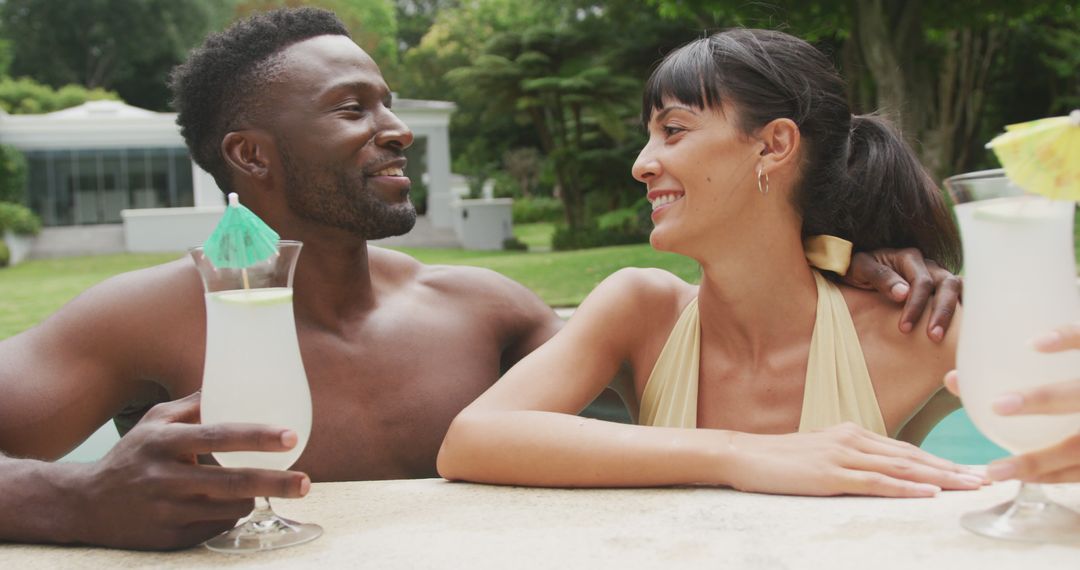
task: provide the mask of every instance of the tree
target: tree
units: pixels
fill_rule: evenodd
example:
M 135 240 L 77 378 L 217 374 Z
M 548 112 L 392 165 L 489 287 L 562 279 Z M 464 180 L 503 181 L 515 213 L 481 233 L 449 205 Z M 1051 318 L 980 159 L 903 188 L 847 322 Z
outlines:
M 971 152 L 988 133 L 998 131 L 1005 122 L 987 116 L 990 90 L 1000 91 L 1002 83 L 1024 88 L 1009 72 L 1031 73 L 1030 66 L 1045 66 L 1033 54 L 1055 49 L 1046 47 L 1056 39 L 1067 49 L 1076 29 L 1075 9 L 1070 2 L 1054 0 L 1025 3 L 1003 1 L 934 3 L 933 10 L 921 0 L 862 0 L 851 3 L 816 1 L 775 0 L 769 4 L 751 4 L 729 0 L 648 0 L 663 17 L 693 22 L 702 27 L 751 26 L 783 29 L 825 47 L 837 47 L 834 54 L 850 85 L 849 98 L 856 111 L 880 110 L 891 117 L 915 146 L 926 166 L 939 177 L 966 170 L 985 159 Z M 1027 54 L 1010 51 L 1010 45 L 1025 35 L 1024 28 L 1035 26 L 1043 36 Z M 1028 107 L 1029 119 L 1044 115 L 1046 110 Z M 1044 34 L 1046 30 L 1060 30 L 1060 34 Z
M 238 0 L 233 14 L 236 19 L 246 17 L 254 13 L 285 7 L 311 6 L 323 8 L 334 12 L 349 31 L 354 41 L 378 62 L 385 72 L 393 69 L 398 59 L 397 38 L 397 24 L 395 6 L 391 0 Z
M 1080 108 L 1080 8 L 1070 8 L 1059 13 L 1059 17 L 1055 19 L 1054 24 L 1041 26 L 1037 32 L 1039 38 L 1045 40 L 1046 50 L 1039 54 L 1040 61 L 1045 64 L 1058 81 L 1051 82 L 1051 92 L 1050 114 L 1065 114 L 1074 109 Z
M 503 155 L 503 166 L 506 171 L 516 182 L 521 192 L 522 196 L 528 198 L 532 196 L 532 190 L 538 180 L 542 166 L 542 157 L 539 151 L 531 146 L 507 151 Z
M 543 161 L 539 187 L 545 194 L 552 185 L 565 192 L 568 177 L 581 190 L 577 205 L 567 215 L 588 224 L 597 214 L 636 203 L 643 193 L 630 176 L 630 167 L 644 139 L 639 122 L 640 90 L 649 68 L 665 53 L 695 32 L 683 22 L 659 18 L 636 0 L 559 0 L 523 3 L 516 0 L 461 0 L 458 8 L 440 11 L 419 44 L 406 49 L 396 89 L 408 97 L 450 99 L 459 105 L 451 124 L 454 169 L 478 187 L 500 167 L 508 150 L 524 148 L 540 148 Z M 604 88 L 596 82 L 605 77 L 613 79 L 618 88 L 600 98 L 589 100 L 590 88 L 600 95 Z M 553 35 L 562 52 L 551 54 L 537 38 Z M 524 56 L 515 45 L 531 34 L 534 54 Z M 576 76 L 588 69 L 598 77 L 580 76 L 576 87 L 590 87 L 582 93 L 569 93 Z M 506 59 L 519 77 L 498 77 Z M 560 132 L 570 134 L 570 145 L 561 144 Z M 479 83 L 472 81 L 467 74 L 478 74 Z M 581 144 L 574 142 L 580 124 Z M 576 122 L 574 106 L 578 108 L 581 122 Z M 554 152 L 554 142 L 567 151 Z
M 489 113 L 487 98 L 466 96 L 456 85 L 447 80 L 449 70 L 467 66 L 482 53 L 487 38 L 497 33 L 521 29 L 553 17 L 552 5 L 545 3 L 521 3 L 516 0 L 462 0 L 456 8 L 438 11 L 434 16 L 434 22 L 417 44 L 406 50 L 396 76 L 391 81 L 391 87 L 404 97 L 414 98 L 451 100 L 459 105 L 451 120 L 451 151 L 454 171 L 466 176 L 471 187 L 478 193 L 484 182 L 496 172 L 506 151 L 513 148 L 540 146 L 535 133 L 530 129 L 527 120 L 515 113 Z
M 160 110 L 167 108 L 168 96 L 164 82 L 171 67 L 183 60 L 188 50 L 202 39 L 208 31 L 222 22 L 223 8 L 229 6 L 213 0 L 82 0 L 75 2 L 60 0 L 5 0 L 0 7 L 3 35 L 10 43 L 12 52 L 11 73 L 15 76 L 28 76 L 56 88 L 69 83 L 92 88 L 116 89 L 125 100 L 135 105 Z
M 25 200 L 25 189 L 27 173 L 27 161 L 21 151 L 9 145 L 0 145 L 0 203 L 10 203 L 23 204 Z
M 604 146 L 609 138 L 602 128 L 604 114 L 628 101 L 637 88 L 637 81 L 616 73 L 589 49 L 592 38 L 575 26 L 540 24 L 519 33 L 500 33 L 491 38 L 484 51 L 471 65 L 451 71 L 448 75 L 465 96 L 487 101 L 489 114 L 519 113 L 527 117 L 545 153 L 552 160 L 566 214 L 566 222 L 571 231 L 585 227 L 584 194 L 586 190 L 583 180 L 588 166 L 589 150 Z
M 445 11 L 456 10 L 461 4 L 461 0 L 396 0 L 396 16 L 398 27 L 397 37 L 399 54 L 403 54 L 409 49 L 419 45 L 422 39 L 434 24 L 439 14 Z

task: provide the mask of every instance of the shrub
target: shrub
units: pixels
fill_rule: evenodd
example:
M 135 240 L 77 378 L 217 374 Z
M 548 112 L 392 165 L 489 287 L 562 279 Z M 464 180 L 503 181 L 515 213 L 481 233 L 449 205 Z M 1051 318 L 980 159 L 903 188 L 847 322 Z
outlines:
M 22 203 L 24 199 L 27 173 L 27 162 L 22 152 L 9 145 L 0 145 L 0 202 Z
M 557 251 L 642 243 L 647 243 L 649 239 L 649 233 L 642 233 L 638 231 L 631 231 L 621 228 L 603 229 L 596 225 L 591 225 L 574 232 L 565 226 L 558 226 L 552 239 L 552 248 Z
M 535 197 L 515 199 L 512 208 L 512 217 L 515 224 L 543 222 L 557 222 L 563 220 L 565 215 L 562 202 L 554 198 Z
M 611 211 L 595 218 L 591 225 L 572 233 L 566 226 L 557 227 L 552 243 L 553 250 L 565 250 L 642 243 L 647 243 L 652 229 L 650 214 L 651 208 L 647 200 L 642 199 L 630 207 Z
M 428 190 L 427 186 L 419 176 L 411 178 L 410 199 L 414 206 L 418 215 L 426 215 L 428 204 L 427 200 L 428 196 Z
M 57 90 L 28 78 L 13 79 L 6 77 L 0 79 L 0 107 L 10 114 L 47 113 L 78 105 L 90 100 L 111 99 L 119 99 L 115 93 L 98 88 L 90 89 L 77 85 L 67 85 Z
M 493 191 L 493 197 L 498 198 L 502 198 L 509 197 L 517 199 L 522 195 L 519 184 L 507 173 L 503 171 L 497 171 L 491 176 L 494 182 Z
M 5 267 L 9 265 L 10 259 L 10 251 L 6 243 L 2 240 L 0 240 L 0 267 Z
M 528 251 L 528 245 L 520 240 L 516 237 L 511 237 L 503 240 L 503 249 L 509 251 Z
M 9 230 L 16 234 L 35 235 L 40 231 L 41 227 L 40 219 L 31 211 L 23 205 L 7 202 L 0 202 L 0 233 L 6 230 Z
M 597 227 L 604 230 L 625 230 L 632 231 L 638 228 L 639 224 L 639 213 L 636 209 L 632 208 L 623 208 L 606 213 L 596 218 Z

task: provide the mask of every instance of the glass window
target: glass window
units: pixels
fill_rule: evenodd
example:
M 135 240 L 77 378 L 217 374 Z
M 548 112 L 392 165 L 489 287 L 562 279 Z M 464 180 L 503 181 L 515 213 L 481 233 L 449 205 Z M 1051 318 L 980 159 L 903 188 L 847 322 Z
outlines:
M 24 153 L 28 166 L 26 199 L 29 207 L 40 216 L 44 225 L 55 225 L 55 212 L 54 201 L 49 186 L 49 160 L 47 151 L 32 151 Z
M 153 208 L 163 206 L 159 201 L 147 177 L 147 162 L 146 149 L 130 149 L 126 154 L 126 175 L 128 188 L 131 196 L 131 202 L 134 208 Z
M 124 176 L 126 151 L 122 149 L 99 150 L 99 184 L 101 192 L 103 217 L 100 222 L 107 223 L 118 223 L 122 222 L 121 211 L 132 207 L 130 194 L 127 188 L 127 177 Z
M 172 153 L 173 173 L 177 195 L 177 201 L 176 206 L 189 207 L 194 206 L 194 195 L 192 162 L 186 149 L 173 149 Z
M 99 169 L 97 152 L 93 150 L 78 150 L 73 152 L 73 169 L 69 176 L 70 182 L 73 189 L 73 199 L 74 221 L 76 225 L 100 223 L 104 215 L 102 198 L 99 185 Z
M 24 152 L 28 161 L 27 202 L 47 226 L 113 223 L 120 223 L 122 209 L 191 206 L 194 201 L 191 161 L 185 148 L 119 148 L 111 149 L 49 150 Z
M 169 177 L 170 165 L 168 149 L 148 149 L 147 154 L 147 174 L 150 187 L 154 189 L 159 203 L 165 206 L 171 207 L 175 206 L 175 194 L 170 183 Z
M 50 151 L 50 160 L 51 166 L 50 173 L 52 178 L 51 187 L 53 191 L 54 206 L 56 214 L 57 225 L 71 225 L 75 223 L 74 208 L 74 181 L 73 177 L 74 163 L 72 151 Z

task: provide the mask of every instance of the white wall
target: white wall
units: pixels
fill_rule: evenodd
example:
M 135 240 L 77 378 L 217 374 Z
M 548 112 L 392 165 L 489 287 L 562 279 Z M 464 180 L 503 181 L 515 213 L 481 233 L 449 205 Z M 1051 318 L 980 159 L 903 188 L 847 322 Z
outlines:
M 183 251 L 194 246 L 201 245 L 213 231 L 223 214 L 225 205 L 184 208 L 125 209 L 121 213 L 123 220 L 125 248 L 130 252 L 164 252 Z

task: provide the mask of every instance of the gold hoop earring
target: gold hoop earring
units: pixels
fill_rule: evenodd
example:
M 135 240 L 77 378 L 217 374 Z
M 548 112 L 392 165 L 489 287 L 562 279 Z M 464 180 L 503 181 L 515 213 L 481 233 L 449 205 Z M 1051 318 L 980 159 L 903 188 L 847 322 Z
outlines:
M 763 195 L 767 195 L 769 191 L 769 180 L 767 172 L 764 172 L 764 169 L 759 167 L 757 174 L 757 184 L 759 192 Z M 764 175 L 764 188 L 762 182 L 762 178 Z

